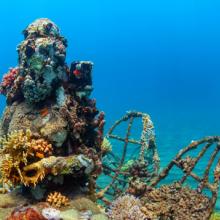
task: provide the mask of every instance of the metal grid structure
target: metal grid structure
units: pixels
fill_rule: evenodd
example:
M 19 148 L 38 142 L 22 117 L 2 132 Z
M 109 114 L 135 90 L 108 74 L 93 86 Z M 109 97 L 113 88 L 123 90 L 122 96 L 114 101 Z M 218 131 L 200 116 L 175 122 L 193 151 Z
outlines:
M 220 159 L 219 155 L 220 149 L 220 136 L 210 136 L 197 141 L 192 141 L 187 147 L 183 148 L 169 164 L 159 174 L 159 159 L 155 142 L 155 138 L 154 127 L 149 115 L 139 112 L 129 112 L 113 124 L 106 136 L 109 140 L 114 140 L 116 144 L 122 143 L 122 154 L 117 156 L 118 147 L 114 150 L 108 153 L 103 160 L 103 176 L 108 179 L 107 183 L 104 187 L 98 184 L 97 189 L 97 199 L 101 200 L 107 206 L 111 204 L 111 201 L 120 196 L 126 192 L 139 196 L 143 203 L 143 207 L 147 216 L 151 215 L 168 219 L 175 217 L 175 219 L 201 219 L 208 220 L 213 212 L 217 199 L 220 180 Z M 135 120 L 142 119 L 142 128 L 141 135 L 139 140 L 132 138 L 132 133 Z M 115 134 L 122 123 L 127 123 L 125 138 Z M 163 180 L 170 177 L 175 173 L 171 172 L 176 168 L 180 168 L 182 174 L 180 178 L 179 175 L 172 177 L 170 181 L 163 185 Z M 134 155 L 134 161 L 128 165 L 128 161 L 130 148 L 134 148 L 137 147 L 136 153 Z M 203 158 L 207 164 L 204 168 L 204 172 L 197 174 L 196 167 L 201 164 Z M 190 178 L 192 185 L 187 182 Z M 137 194 L 139 189 L 141 189 L 141 193 Z M 205 156 L 208 153 L 209 158 Z M 138 168 L 140 172 L 136 172 Z M 144 201 L 148 201 L 145 205 Z M 151 207 L 149 211 L 148 207 Z
M 105 176 L 108 176 L 109 181 L 108 185 L 103 188 L 98 186 L 97 198 L 103 201 L 108 204 L 108 199 L 111 200 L 115 198 L 125 192 L 129 184 L 129 181 L 134 177 L 136 172 L 136 176 L 145 182 L 149 182 L 154 177 L 158 174 L 159 168 L 159 159 L 156 146 L 155 139 L 154 127 L 149 115 L 141 112 L 130 111 L 120 119 L 113 124 L 106 136 L 110 141 L 115 139 L 116 143 L 120 142 L 123 144 L 122 151 L 122 155 L 118 156 L 115 151 L 113 152 L 109 152 L 103 159 L 103 172 Z M 142 124 L 142 129 L 139 140 L 133 139 L 131 133 L 132 127 L 135 120 L 141 120 Z M 115 130 L 123 123 L 128 123 L 126 132 L 125 137 L 115 134 Z M 133 159 L 127 160 L 130 149 L 136 147 L 136 152 L 133 156 Z M 139 170 L 139 173 L 135 171 Z M 131 162 L 129 165 L 129 161 Z
M 206 196 L 205 191 L 209 190 L 210 191 L 208 208 L 206 210 L 206 216 L 204 216 L 204 219 L 209 219 L 214 209 L 218 194 L 218 190 L 220 181 L 220 158 L 218 154 L 220 151 L 220 136 L 212 136 L 210 137 L 206 137 L 198 141 L 194 141 L 189 145 L 181 150 L 177 155 L 167 166 L 149 185 L 152 187 L 160 187 L 159 185 L 162 181 L 164 179 L 169 176 L 172 169 L 176 167 L 182 170 L 183 174 L 179 180 L 176 179 L 175 182 L 179 184 L 179 186 L 184 187 L 184 183 L 186 182 L 188 178 L 191 178 L 197 183 L 196 192 L 201 195 Z M 203 175 L 199 175 L 194 172 L 195 166 L 199 164 L 200 161 L 205 154 L 213 146 L 212 153 L 210 154 L 210 158 L 207 162 L 207 165 L 204 170 Z M 197 156 L 189 156 L 190 152 L 199 148 L 199 147 L 203 148 L 198 152 Z M 213 172 L 210 171 L 213 169 Z

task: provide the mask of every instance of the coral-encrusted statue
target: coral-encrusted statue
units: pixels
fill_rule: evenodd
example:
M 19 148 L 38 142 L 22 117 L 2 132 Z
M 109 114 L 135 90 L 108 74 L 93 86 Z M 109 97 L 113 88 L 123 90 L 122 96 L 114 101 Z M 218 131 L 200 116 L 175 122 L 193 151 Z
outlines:
M 73 194 L 81 190 L 83 192 L 94 193 L 94 181 L 100 173 L 102 152 L 101 147 L 103 137 L 104 115 L 97 110 L 95 100 L 89 98 L 92 89 L 92 77 L 91 75 L 93 64 L 87 61 L 81 61 L 73 62 L 70 69 L 65 62 L 67 42 L 65 38 L 61 36 L 58 28 L 53 22 L 48 19 L 38 19 L 27 27 L 24 31 L 24 39 L 18 47 L 19 61 L 18 67 L 10 69 L 9 73 L 3 77 L 3 81 L 0 86 L 0 93 L 6 96 L 7 105 L 5 109 L 0 127 L 0 134 L 2 138 L 0 142 L 1 148 L 0 154 L 1 158 L 1 162 L 0 166 L 2 182 L 11 186 L 15 186 L 19 185 L 28 196 L 32 195 L 32 198 L 46 200 L 47 195 L 54 191 L 60 192 L 64 194 Z

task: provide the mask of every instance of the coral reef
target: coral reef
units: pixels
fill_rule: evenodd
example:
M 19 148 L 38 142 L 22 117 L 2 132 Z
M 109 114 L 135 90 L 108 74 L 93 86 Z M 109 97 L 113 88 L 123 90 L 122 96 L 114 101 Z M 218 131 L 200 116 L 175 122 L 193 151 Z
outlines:
M 97 110 L 95 99 L 90 99 L 90 95 L 93 89 L 92 82 L 92 73 L 93 63 L 89 61 L 78 61 L 72 62 L 70 68 L 66 63 L 66 54 L 67 40 L 61 34 L 55 23 L 43 17 L 33 22 L 23 31 L 24 39 L 18 46 L 18 66 L 10 69 L 4 77 L 0 86 L 0 93 L 6 96 L 7 105 L 3 114 L 0 125 L 0 173 L 2 186 L 1 193 L 7 193 L 19 189 L 18 194 L 28 199 L 27 204 L 39 203 L 37 201 L 46 201 L 57 208 L 61 209 L 65 207 L 67 199 L 60 194 L 67 195 L 70 202 L 77 195 L 87 195 L 91 198 L 95 199 L 95 181 L 102 170 L 102 150 L 104 123 L 104 113 Z M 11 215 L 7 214 L 9 219 L 16 219 L 15 215 L 20 219 L 32 219 L 32 215 L 40 216 L 33 219 L 46 219 L 34 206 L 23 207 L 18 209 L 13 205 L 14 210 Z M 51 194 L 54 190 L 58 193 Z
M 0 219 L 13 220 L 40 220 L 109 219 L 119 220 L 124 219 L 136 220 L 147 219 L 205 219 L 210 219 L 217 198 L 220 173 L 220 161 L 214 166 L 213 164 L 220 150 L 220 137 L 209 137 L 193 142 L 187 147 L 179 152 L 163 171 L 159 172 L 159 158 L 156 145 L 154 127 L 149 115 L 141 112 L 131 111 L 114 123 L 104 139 L 105 114 L 97 109 L 96 100 L 89 98 L 93 90 L 92 79 L 93 62 L 87 61 L 73 61 L 69 67 L 66 62 L 66 55 L 67 41 L 61 34 L 57 25 L 48 19 L 42 18 L 33 22 L 23 31 L 24 39 L 17 48 L 18 54 L 18 66 L 10 69 L 3 79 L 0 85 L 0 93 L 6 96 L 6 106 L 0 124 L 0 194 Z M 193 169 L 207 150 L 214 145 L 214 150 L 202 177 L 195 174 Z M 182 178 L 176 182 L 161 186 L 161 181 L 168 176 L 170 171 L 176 165 L 183 173 Z M 141 120 L 142 129 L 139 139 L 134 139 L 131 134 L 134 120 Z M 116 129 L 123 124 L 128 124 L 124 137 L 114 133 Z M 185 182 L 188 177 L 193 178 L 198 186 L 196 190 L 186 186 Z M 110 143 L 122 142 L 121 154 L 117 155 Z M 104 186 L 95 182 L 102 173 L 109 182 Z M 203 146 L 197 157 L 188 155 L 188 152 L 202 146 Z M 213 167 L 212 182 L 210 182 L 210 171 Z M 204 191 L 208 189 L 211 195 L 205 195 Z M 107 208 L 107 217 L 103 212 L 103 208 Z M 94 202 L 99 200 L 101 208 Z M 130 154 L 134 150 L 136 154 Z
M 14 218 L 16 212 L 18 214 L 15 216 L 22 216 L 26 213 L 23 212 L 28 209 L 26 208 L 31 208 L 41 216 L 42 215 L 45 219 L 50 220 L 72 220 L 85 219 L 85 212 L 90 213 L 90 217 L 93 218 L 93 216 L 99 215 L 103 216 L 103 220 L 107 218 L 105 214 L 100 211 L 96 204 L 87 198 L 82 195 L 78 195 L 78 198 L 74 198 L 69 200 L 68 206 L 62 206 L 60 209 L 51 207 L 48 203 L 43 202 L 39 202 L 35 204 L 32 203 L 35 202 L 31 199 L 28 199 L 21 194 L 18 189 L 10 193 L 2 195 L 0 195 L 0 219 L 4 220 L 8 217 L 11 217 L 13 212 L 13 216 Z M 38 220 L 36 217 L 34 220 Z M 30 203 L 31 205 L 26 206 Z
M 18 47 L 19 63 L 18 67 L 11 69 L 4 77 L 0 87 L 1 93 L 5 95 L 7 100 L 7 106 L 4 112 L 0 129 L 2 140 L 1 144 L 2 148 L 1 154 L 2 158 L 1 166 L 2 178 L 3 182 L 11 182 L 13 186 L 20 185 L 30 186 L 31 194 L 36 198 L 46 193 L 47 190 L 54 189 L 59 185 L 60 189 L 67 180 L 67 186 L 71 187 L 71 183 L 76 182 L 81 189 L 93 192 L 94 181 L 101 172 L 102 162 L 101 164 L 102 153 L 101 146 L 103 139 L 104 113 L 98 111 L 96 107 L 96 101 L 88 97 L 92 91 L 92 62 L 86 61 L 82 61 L 72 62 L 70 69 L 65 62 L 66 54 L 67 40 L 61 36 L 59 29 L 53 22 L 48 19 L 44 18 L 35 21 L 31 24 L 23 31 L 24 39 Z M 12 147 L 15 142 L 20 143 Z M 35 193 L 39 189 L 42 193 Z
M 187 219 L 202 219 L 206 220 L 210 219 L 215 206 L 217 198 L 220 180 L 220 163 L 218 155 L 220 148 L 220 137 L 216 136 L 206 137 L 197 141 L 193 141 L 186 147 L 181 150 L 176 156 L 161 172 L 157 173 L 159 160 L 154 139 L 153 125 L 149 117 L 145 114 L 134 112 L 129 112 L 112 126 L 106 136 L 124 143 L 121 155 L 116 152 L 107 152 L 103 159 L 104 174 L 111 178 L 105 180 L 105 187 L 98 187 L 97 198 L 101 199 L 101 204 L 109 208 L 108 216 L 113 219 L 137 219 L 133 215 L 137 207 L 137 203 L 134 202 L 124 207 L 120 206 L 124 201 L 124 193 L 127 192 L 127 198 L 131 198 L 138 202 L 138 209 L 143 217 L 139 217 L 139 219 L 163 219 L 167 220 L 174 219 L 178 220 Z M 134 118 L 142 116 L 142 122 L 143 128 L 140 142 L 131 138 L 131 128 Z M 202 158 L 208 150 L 211 155 L 203 174 L 197 174 L 194 168 L 202 163 Z M 115 128 L 128 120 L 128 128 L 125 138 L 113 133 Z M 139 151 L 134 155 L 126 155 L 130 144 L 140 145 Z M 176 167 L 182 171 L 176 178 L 172 178 L 176 171 L 172 174 L 171 170 Z M 129 217 L 125 214 L 134 209 Z M 124 213 L 121 211 L 129 207 L 131 208 Z M 165 178 L 167 178 L 166 185 L 162 185 Z M 111 198 L 115 198 L 112 203 Z M 114 215 L 111 213 L 114 209 Z
M 147 191 L 141 199 L 143 205 L 142 210 L 149 219 L 154 219 L 159 218 L 168 219 L 173 218 L 177 220 L 188 219 L 206 219 L 206 214 L 209 207 L 209 198 L 198 193 L 198 192 L 187 187 L 182 187 L 176 183 L 171 185 L 164 185 L 157 189 L 152 189 L 151 191 Z
M 220 179 L 219 178 L 220 162 L 217 156 L 220 150 L 220 137 L 214 136 L 212 137 L 207 137 L 200 140 L 191 142 L 187 147 L 183 148 L 171 162 L 154 178 L 153 178 L 149 184 L 142 182 L 137 179 L 129 184 L 127 191 L 129 193 L 139 197 L 139 205 L 141 212 L 145 214 L 146 219 L 163 219 L 167 220 L 172 219 L 180 220 L 185 219 L 198 219 L 207 220 L 211 217 L 217 198 Z M 194 167 L 198 164 L 205 153 L 205 152 L 212 148 L 211 156 L 204 171 L 203 175 L 200 176 L 193 171 Z M 171 183 L 166 182 L 166 185 L 162 185 L 164 179 L 170 175 L 170 172 L 173 167 L 177 167 L 182 170 L 182 174 L 179 180 L 176 180 Z M 199 152 L 194 153 L 192 158 L 189 153 L 201 148 Z M 185 182 L 191 177 L 190 185 Z M 217 157 L 217 163 L 214 162 Z M 135 203 L 132 207 L 136 207 Z M 136 176 L 136 173 L 132 174 Z M 120 208 L 118 210 L 119 213 Z

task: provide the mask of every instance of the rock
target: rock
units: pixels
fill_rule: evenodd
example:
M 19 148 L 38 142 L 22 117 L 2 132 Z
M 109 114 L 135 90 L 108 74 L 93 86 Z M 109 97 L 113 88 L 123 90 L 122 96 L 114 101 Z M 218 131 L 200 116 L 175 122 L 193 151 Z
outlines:
M 18 207 L 18 206 L 22 206 L 28 203 L 29 201 L 27 199 L 20 195 L 20 193 L 18 189 L 16 190 L 15 190 L 10 193 L 4 194 L 0 194 L 0 218 L 1 220 L 5 219 L 5 217 L 10 215 L 14 209 Z
M 42 215 L 48 220 L 59 220 L 61 219 L 60 212 L 59 210 L 52 208 L 44 208 L 42 211 Z
M 62 211 L 60 214 L 60 216 L 62 220 L 78 220 L 79 218 L 79 212 L 77 210 L 73 209 L 68 209 L 70 210 Z
M 65 141 L 67 136 L 67 122 L 61 115 L 55 106 L 49 106 L 44 109 L 35 108 L 23 102 L 20 103 L 16 103 L 12 106 L 8 106 L 3 115 L 1 126 L 1 133 L 4 135 L 11 132 L 15 130 L 19 130 L 24 129 L 22 130 L 30 129 L 31 131 L 44 138 L 47 139 L 57 147 L 61 147 Z
M 91 220 L 108 220 L 108 217 L 104 214 L 97 214 L 92 216 Z
M 44 197 L 46 190 L 47 189 L 44 189 L 39 185 L 38 184 L 35 188 L 31 188 L 31 193 L 36 200 L 42 200 Z
M 77 198 L 72 200 L 71 202 L 71 206 L 78 210 L 78 211 L 82 211 L 89 210 L 93 213 L 91 214 L 98 214 L 100 213 L 100 209 L 97 207 L 96 203 L 95 203 L 89 199 L 85 197 L 79 197 Z

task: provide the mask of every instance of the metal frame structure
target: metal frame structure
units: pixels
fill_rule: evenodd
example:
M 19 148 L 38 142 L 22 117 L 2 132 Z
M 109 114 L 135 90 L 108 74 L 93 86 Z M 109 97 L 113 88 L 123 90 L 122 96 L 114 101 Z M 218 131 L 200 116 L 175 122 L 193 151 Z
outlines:
M 114 152 L 109 152 L 107 156 L 110 158 L 111 162 L 108 163 L 114 164 L 114 169 L 109 165 L 103 165 L 104 173 L 111 178 L 110 183 L 103 189 L 98 186 L 96 187 L 100 190 L 97 194 L 97 198 L 100 199 L 105 200 L 106 203 L 109 203 L 105 197 L 106 193 L 110 197 L 115 198 L 124 192 L 129 182 L 128 180 L 131 175 L 128 171 L 123 171 L 122 168 L 126 162 L 126 156 L 128 152 L 128 145 L 130 144 L 138 146 L 138 156 L 136 160 L 139 163 L 145 163 L 152 167 L 149 174 L 149 179 L 158 175 L 159 169 L 159 158 L 156 146 L 155 139 L 154 127 L 149 115 L 141 112 L 130 111 L 126 114 L 120 119 L 116 121 L 110 129 L 106 136 L 109 140 L 113 139 L 120 142 L 123 142 L 123 149 L 122 156 L 118 157 Z M 136 140 L 131 137 L 131 130 L 134 120 L 138 120 L 136 119 L 141 119 L 143 128 L 141 133 L 140 140 Z M 116 128 L 124 122 L 128 122 L 128 124 L 125 137 L 121 137 L 118 135 L 114 134 Z M 146 155 L 150 155 L 147 159 Z

